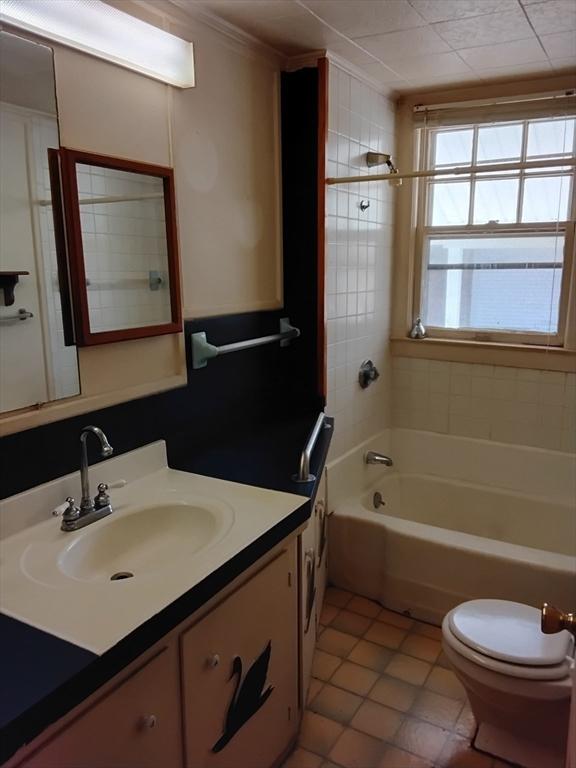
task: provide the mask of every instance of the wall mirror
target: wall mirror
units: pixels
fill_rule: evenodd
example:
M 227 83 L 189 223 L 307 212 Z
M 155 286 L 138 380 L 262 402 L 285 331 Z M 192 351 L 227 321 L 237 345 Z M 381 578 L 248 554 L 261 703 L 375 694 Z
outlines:
M 59 149 L 59 135 L 52 49 L 0 30 L 0 162 L 2 170 L 0 179 L 0 412 L 7 412 L 75 395 L 80 391 L 76 348 L 70 338 L 65 339 L 52 206 L 48 153 Z
M 77 345 L 92 345 L 178 332 L 181 328 L 181 314 L 173 174 L 173 169 L 66 149 L 57 152 L 60 169 L 61 198 L 63 202 L 74 332 Z

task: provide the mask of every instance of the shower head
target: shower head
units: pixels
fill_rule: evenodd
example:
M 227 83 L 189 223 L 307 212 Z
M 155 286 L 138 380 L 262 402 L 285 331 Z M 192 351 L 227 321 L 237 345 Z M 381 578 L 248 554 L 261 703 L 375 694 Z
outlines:
M 387 164 L 390 168 L 391 160 L 391 155 L 384 153 L 372 152 L 370 151 L 366 153 L 366 165 L 369 167 L 374 167 L 380 165 Z
M 398 170 L 392 160 L 390 155 L 385 153 L 367 152 L 366 155 L 366 165 L 369 167 L 373 167 L 386 164 L 391 174 L 398 174 Z M 398 180 L 395 184 L 400 185 L 402 180 Z

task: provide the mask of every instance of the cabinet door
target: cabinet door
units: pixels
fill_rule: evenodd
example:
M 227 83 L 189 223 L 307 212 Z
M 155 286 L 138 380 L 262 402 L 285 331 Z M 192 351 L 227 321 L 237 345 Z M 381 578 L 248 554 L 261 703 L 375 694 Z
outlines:
M 180 768 L 182 760 L 177 657 L 176 648 L 165 649 L 123 683 L 72 722 L 45 745 L 21 763 L 22 768 Z
M 287 747 L 295 734 L 297 725 L 298 669 L 298 636 L 297 593 L 294 575 L 295 545 L 283 552 L 181 637 L 186 768 L 269 768 Z
M 325 469 L 321 480 L 316 498 L 314 510 L 317 534 L 316 541 L 317 566 L 316 579 L 316 593 L 317 621 L 319 622 L 323 604 L 327 580 L 328 548 L 328 515 L 326 493 L 326 471 Z
M 316 576 L 317 545 L 316 538 L 317 525 L 314 509 L 307 526 L 300 536 L 301 554 L 300 560 L 301 566 L 300 576 L 301 592 L 301 616 L 302 650 L 301 668 L 302 684 L 302 697 L 301 706 L 304 707 L 310 681 L 313 657 L 316 643 L 317 615 L 317 593 Z

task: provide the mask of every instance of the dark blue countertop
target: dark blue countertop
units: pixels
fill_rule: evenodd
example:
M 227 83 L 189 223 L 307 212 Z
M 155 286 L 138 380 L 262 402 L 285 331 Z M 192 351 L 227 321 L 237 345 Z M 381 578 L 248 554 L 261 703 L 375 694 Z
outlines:
M 167 607 L 135 630 L 103 655 L 99 656 L 24 623 L 0 614 L 0 677 L 2 684 L 0 711 L 0 764 L 10 758 L 19 748 L 33 740 L 49 725 L 65 715 L 200 607 L 309 518 L 312 504 L 307 502 L 285 519 Z M 292 480 L 301 451 L 317 417 L 317 413 L 309 416 L 259 427 L 221 444 L 214 444 L 199 456 L 187 457 L 185 449 L 169 452 L 169 464 L 173 468 L 314 498 L 328 453 L 332 429 L 322 430 L 311 461 L 311 472 L 317 476 L 314 482 L 299 484 Z

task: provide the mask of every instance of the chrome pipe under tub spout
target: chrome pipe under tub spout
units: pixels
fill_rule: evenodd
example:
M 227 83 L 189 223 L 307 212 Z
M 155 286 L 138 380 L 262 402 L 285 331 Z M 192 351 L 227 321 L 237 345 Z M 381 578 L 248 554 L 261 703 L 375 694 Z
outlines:
M 291 478 L 298 483 L 304 483 L 313 481 L 317 478 L 310 472 L 310 459 L 317 440 L 322 428 L 329 428 L 332 426 L 325 422 L 326 415 L 321 411 L 318 417 L 304 449 L 301 453 L 298 472 Z

